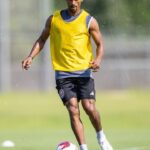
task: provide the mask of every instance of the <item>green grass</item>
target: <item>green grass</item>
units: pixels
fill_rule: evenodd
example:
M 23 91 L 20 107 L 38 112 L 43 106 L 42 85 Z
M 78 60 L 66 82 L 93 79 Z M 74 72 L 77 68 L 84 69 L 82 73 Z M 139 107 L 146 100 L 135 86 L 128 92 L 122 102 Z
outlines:
M 18 92 L 14 93 L 1 93 L 0 96 L 0 150 L 5 150 L 9 148 L 3 148 L 1 145 L 2 142 L 6 140 L 10 140 L 14 141 L 16 145 L 14 148 L 10 148 L 12 150 L 55 150 L 56 145 L 61 141 L 65 140 L 69 140 L 76 144 L 77 143 L 73 134 L 70 128 L 69 120 L 67 112 L 65 108 L 61 102 L 56 92 L 44 93 L 32 92 L 34 93 L 21 93 Z M 105 132 L 109 140 L 112 144 L 115 150 L 129 150 L 129 148 L 134 148 L 132 150 L 136 150 L 135 147 L 142 148 L 146 150 L 150 149 L 150 91 L 134 90 L 127 91 L 117 91 L 101 92 L 97 92 L 97 108 L 100 112 L 103 126 Z M 83 121 L 85 128 L 85 132 L 89 149 L 90 150 L 98 150 L 99 148 L 95 137 L 96 137 L 94 130 L 84 112 L 81 107 L 81 117 Z

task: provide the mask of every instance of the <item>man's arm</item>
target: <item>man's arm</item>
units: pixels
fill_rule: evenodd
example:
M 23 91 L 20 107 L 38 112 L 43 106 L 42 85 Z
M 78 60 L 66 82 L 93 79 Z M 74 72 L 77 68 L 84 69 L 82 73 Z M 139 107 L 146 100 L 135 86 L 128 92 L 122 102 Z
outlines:
M 37 40 L 36 41 L 32 48 L 30 53 L 29 56 L 22 61 L 22 68 L 26 70 L 28 70 L 30 67 L 32 63 L 33 58 L 40 53 L 40 52 L 43 48 L 47 39 L 48 39 L 50 31 L 52 17 L 54 16 L 50 16 L 47 20 L 44 28 L 41 34 Z
M 104 49 L 103 51 L 103 44 L 102 37 L 99 27 L 98 23 L 95 18 L 93 18 L 90 25 L 89 30 L 90 34 L 92 37 L 96 45 L 96 54 L 95 58 L 91 63 L 91 68 L 96 71 L 100 68 L 100 64 L 102 59 Z

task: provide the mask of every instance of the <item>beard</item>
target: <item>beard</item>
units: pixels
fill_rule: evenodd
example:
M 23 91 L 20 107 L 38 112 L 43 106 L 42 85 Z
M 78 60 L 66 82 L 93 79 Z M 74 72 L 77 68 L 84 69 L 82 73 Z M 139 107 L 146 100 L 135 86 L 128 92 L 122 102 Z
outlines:
M 75 12 L 77 11 L 77 6 L 73 5 L 71 5 L 70 7 L 69 5 L 69 10 L 74 13 Z

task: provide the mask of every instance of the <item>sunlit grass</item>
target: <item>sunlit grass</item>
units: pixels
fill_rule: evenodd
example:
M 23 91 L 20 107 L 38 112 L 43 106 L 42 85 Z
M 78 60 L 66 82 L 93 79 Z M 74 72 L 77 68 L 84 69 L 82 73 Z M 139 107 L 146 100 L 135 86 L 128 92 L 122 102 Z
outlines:
M 11 140 L 15 142 L 16 146 L 11 150 L 50 150 L 54 150 L 57 143 L 63 140 L 69 140 L 76 144 L 77 143 L 73 134 L 71 130 L 67 111 L 61 102 L 56 92 L 44 93 L 40 93 L 36 92 L 32 93 L 26 93 L 17 92 L 13 93 L 4 93 L 0 94 L 0 144 L 5 140 Z M 100 112 L 104 130 L 108 138 L 112 144 L 115 150 L 119 150 L 131 147 L 150 147 L 150 132 L 149 128 L 150 124 L 150 91 L 134 90 L 127 91 L 117 91 L 101 92 L 97 92 L 97 108 Z M 98 150 L 98 144 L 97 144 L 95 132 L 91 125 L 89 120 L 80 106 L 81 110 L 81 117 L 83 121 L 85 128 L 85 132 L 89 149 L 94 150 Z M 0 146 L 0 150 L 7 149 Z

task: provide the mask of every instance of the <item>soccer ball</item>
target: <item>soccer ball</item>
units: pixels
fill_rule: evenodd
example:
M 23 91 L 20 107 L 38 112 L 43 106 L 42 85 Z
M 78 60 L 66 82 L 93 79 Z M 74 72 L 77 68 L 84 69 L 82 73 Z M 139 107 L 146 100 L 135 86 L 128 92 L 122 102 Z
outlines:
M 56 150 L 78 150 L 76 146 L 77 145 L 75 145 L 72 143 L 68 141 L 64 141 L 60 143 L 59 143 L 56 148 Z

